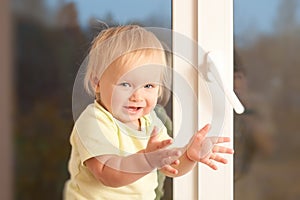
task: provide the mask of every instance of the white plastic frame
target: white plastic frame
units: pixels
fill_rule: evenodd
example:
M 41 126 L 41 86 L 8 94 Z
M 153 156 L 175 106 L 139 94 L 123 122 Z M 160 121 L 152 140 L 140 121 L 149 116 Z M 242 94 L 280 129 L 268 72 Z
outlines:
M 216 61 L 217 67 L 227 88 L 232 91 L 233 83 L 233 0 L 193 0 L 177 1 L 173 0 L 173 30 L 182 34 L 194 40 L 198 41 L 198 43 L 203 49 L 214 53 Z M 173 194 L 174 200 L 187 199 L 212 200 L 216 199 L 221 200 L 233 200 L 233 156 L 227 156 L 229 162 L 226 166 L 219 165 L 219 171 L 214 171 L 201 164 L 188 174 L 182 177 L 173 179 Z M 208 96 L 198 91 L 199 86 L 197 76 L 191 66 L 177 58 L 173 58 L 173 67 L 189 80 L 191 85 L 198 93 L 199 103 L 194 105 L 198 107 L 198 112 L 191 113 L 191 122 L 190 126 L 200 128 L 205 124 L 210 122 L 211 116 L 209 116 L 211 107 L 206 104 Z M 221 135 L 233 138 L 233 111 L 231 106 L 226 101 L 226 109 L 223 129 Z M 173 113 L 174 127 L 174 132 L 179 129 L 176 126 L 176 121 L 179 116 L 178 108 L 174 105 Z M 176 85 L 176 80 L 174 80 L 174 93 L 180 89 L 180 85 Z M 176 48 L 176 38 L 173 38 L 173 48 Z M 194 53 L 197 60 L 197 49 L 191 49 Z M 233 147 L 233 141 L 227 145 Z

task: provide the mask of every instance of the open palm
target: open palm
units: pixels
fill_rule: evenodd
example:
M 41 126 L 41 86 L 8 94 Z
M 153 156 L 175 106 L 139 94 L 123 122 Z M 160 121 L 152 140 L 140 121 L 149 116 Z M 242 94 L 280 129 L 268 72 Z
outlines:
M 226 164 L 227 160 L 223 157 L 218 154 L 221 153 L 232 154 L 233 150 L 230 148 L 225 147 L 217 145 L 217 144 L 222 143 L 229 142 L 231 138 L 227 137 L 205 137 L 209 130 L 210 126 L 211 125 L 206 125 L 194 135 L 187 147 L 187 154 L 188 158 L 194 161 L 203 163 L 215 170 L 217 169 L 215 162 Z

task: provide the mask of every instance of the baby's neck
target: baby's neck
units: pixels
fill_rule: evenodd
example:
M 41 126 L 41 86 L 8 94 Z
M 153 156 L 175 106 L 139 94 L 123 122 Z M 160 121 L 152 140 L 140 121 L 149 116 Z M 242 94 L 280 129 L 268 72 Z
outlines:
M 141 121 L 139 118 L 138 120 L 131 122 L 123 123 L 125 124 L 129 127 L 136 130 L 141 131 Z

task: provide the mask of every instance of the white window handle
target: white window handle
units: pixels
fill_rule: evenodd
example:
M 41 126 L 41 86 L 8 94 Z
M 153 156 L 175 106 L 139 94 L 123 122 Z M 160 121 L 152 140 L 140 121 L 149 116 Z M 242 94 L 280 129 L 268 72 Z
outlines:
M 203 70 L 204 69 L 201 70 L 203 77 L 204 75 L 204 79 L 208 79 L 208 73 L 210 72 L 212 74 L 218 85 L 224 93 L 227 99 L 228 100 L 235 111 L 236 113 L 241 114 L 245 111 L 244 107 L 236 95 L 233 90 L 229 90 L 228 88 L 222 79 L 222 78 L 219 73 L 217 68 L 216 65 L 221 65 L 221 62 L 218 62 L 217 56 L 213 53 L 212 52 L 208 52 L 205 56 L 206 56 L 206 64 L 207 68 Z

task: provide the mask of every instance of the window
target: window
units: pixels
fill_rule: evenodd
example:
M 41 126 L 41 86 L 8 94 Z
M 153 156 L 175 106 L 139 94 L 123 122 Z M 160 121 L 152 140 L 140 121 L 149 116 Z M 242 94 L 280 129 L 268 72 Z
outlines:
M 300 42 L 299 38 L 300 30 L 300 6 L 298 0 L 269 0 L 265 1 L 235 1 L 234 10 L 235 64 L 235 89 L 246 107 L 246 111 L 243 115 L 235 116 L 235 144 L 236 148 L 235 161 L 235 200 L 262 199 L 298 199 L 300 195 L 299 187 L 300 183 L 299 174 L 299 124 L 300 111 L 299 86 L 299 66 L 300 60 L 299 56 Z
M 16 99 L 12 100 L 15 104 L 16 116 L 13 129 L 14 136 L 13 141 L 15 157 L 14 187 L 13 192 L 16 199 L 22 198 L 33 199 L 61 199 L 61 190 L 68 175 L 66 170 L 68 153 L 65 149 L 69 145 L 68 141 L 73 121 L 71 111 L 71 99 L 73 83 L 79 66 L 87 52 L 92 37 L 101 29 L 99 19 L 110 26 L 118 24 L 133 23 L 139 23 L 145 26 L 154 26 L 170 28 L 174 31 L 172 48 L 176 52 L 181 46 L 180 41 L 182 36 L 187 39 L 193 44 L 199 44 L 204 50 L 214 52 L 218 63 L 224 63 L 217 66 L 227 87 L 232 88 L 233 82 L 233 70 L 232 5 L 233 1 L 223 0 L 192 0 L 188 1 L 154 0 L 143 1 L 139 0 L 126 1 L 120 0 L 100 1 L 68 0 L 64 1 L 36 0 L 15 0 L 11 3 L 14 22 L 14 68 L 14 77 L 15 83 L 7 88 L 12 89 Z M 190 173 L 173 181 L 173 194 L 168 194 L 171 199 L 233 199 L 233 162 L 230 158 L 227 166 L 221 166 L 218 172 L 200 166 Z M 186 125 L 191 133 L 212 119 L 207 114 L 211 113 L 211 108 L 206 103 L 210 101 L 203 92 L 198 77 L 196 66 L 201 62 L 198 46 L 185 46 L 188 58 L 174 56 L 173 61 L 175 70 L 185 82 L 195 97 L 186 109 L 191 119 Z M 233 129 L 232 108 L 226 102 L 226 112 L 222 134 L 232 136 Z M 174 98 L 173 113 L 174 132 L 179 131 L 182 114 L 180 110 L 180 102 Z M 181 82 L 175 79 L 174 84 L 174 93 L 179 92 L 182 87 Z M 100 8 L 111 8 L 100 13 Z M 6 170 L 3 174 L 9 173 L 9 165 Z M 8 146 L 4 151 L 12 152 Z M 6 131 L 8 141 L 10 132 Z M 168 186 L 172 188 L 170 181 Z
M 150 26 L 171 28 L 171 0 L 132 0 L 128 1 L 120 0 L 97 0 L 93 1 L 77 0 L 54 1 L 50 0 L 13 0 L 11 4 L 14 23 L 14 30 L 13 34 L 14 40 L 14 85 L 13 92 L 16 98 L 13 106 L 16 112 L 16 117 L 13 122 L 13 146 L 15 155 L 14 182 L 13 192 L 16 199 L 61 199 L 64 181 L 68 178 L 67 165 L 69 154 L 69 138 L 73 122 L 72 109 L 72 94 L 73 84 L 79 67 L 89 49 L 92 38 L 107 25 L 112 26 L 130 23 L 137 23 L 143 26 Z M 172 183 L 170 179 L 167 185 L 172 188 Z M 171 188 L 165 195 L 172 195 Z

